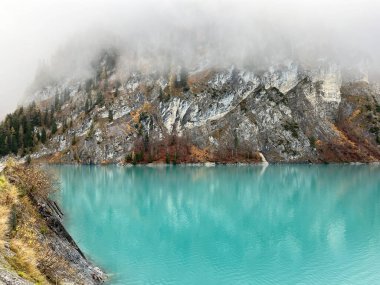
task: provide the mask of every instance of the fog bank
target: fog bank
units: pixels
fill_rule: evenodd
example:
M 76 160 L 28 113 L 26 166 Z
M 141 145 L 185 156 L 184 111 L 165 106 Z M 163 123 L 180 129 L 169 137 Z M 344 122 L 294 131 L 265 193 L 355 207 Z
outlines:
M 23 96 L 27 87 L 32 83 L 37 69 L 46 71 L 50 77 L 57 78 L 87 76 L 91 71 L 91 62 L 103 48 L 116 47 L 122 57 L 124 66 L 135 65 L 139 67 L 159 68 L 177 64 L 195 67 L 201 64 L 216 66 L 227 66 L 232 64 L 240 66 L 260 67 L 289 58 L 312 64 L 321 59 L 333 60 L 345 66 L 364 59 L 376 73 L 380 58 L 377 48 L 380 42 L 380 26 L 378 21 L 380 14 L 380 2 L 368 0 L 338 0 L 334 1 L 320 0 L 289 1 L 273 0 L 246 1 L 242 0 L 166 0 L 158 1 L 148 0 L 132 1 L 112 0 L 56 1 L 52 0 L 20 1 L 3 0 L 0 4 L 0 32 L 1 36 L 0 57 L 0 118 L 12 111 Z

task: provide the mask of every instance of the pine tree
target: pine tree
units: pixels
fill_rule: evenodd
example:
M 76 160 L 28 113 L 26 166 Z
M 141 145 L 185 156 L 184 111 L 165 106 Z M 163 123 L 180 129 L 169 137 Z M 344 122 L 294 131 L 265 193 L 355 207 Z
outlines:
M 97 94 L 97 103 L 99 106 L 103 106 L 104 104 L 104 98 L 103 93 L 99 91 Z
M 50 115 L 50 122 L 51 124 L 54 118 L 55 110 L 55 109 L 54 105 L 51 106 Z
M 58 110 L 60 106 L 60 100 L 59 95 L 57 92 L 55 96 L 54 106 L 56 110 Z
M 46 132 L 45 128 L 42 128 L 41 135 L 41 142 L 44 144 L 46 141 Z
M 43 118 L 43 122 L 44 126 L 50 127 L 48 126 L 50 126 L 49 121 L 49 113 L 48 109 L 45 109 Z
M 41 114 L 39 110 L 33 110 L 32 113 L 31 117 L 32 125 L 35 126 L 41 126 L 41 122 L 40 117 L 41 119 Z
M 70 94 L 69 90 L 65 89 L 64 92 L 64 102 L 67 102 L 70 98 Z
M 9 153 L 7 138 L 6 130 L 2 127 L 0 127 L 0 155 L 5 155 Z
M 28 121 L 26 125 L 26 127 L 24 131 L 24 147 L 32 147 L 34 145 L 33 140 L 33 131 L 31 125 L 32 124 Z
M 23 127 L 24 133 L 25 134 L 27 128 L 28 122 L 28 120 L 25 114 L 23 114 L 21 118 L 21 126 Z
M 24 129 L 22 125 L 19 128 L 18 136 L 19 146 L 20 147 L 24 145 Z
M 10 151 L 14 153 L 15 154 L 17 154 L 18 148 L 17 142 L 16 140 L 15 131 L 12 126 L 12 128 L 10 134 L 9 147 Z
M 109 122 L 112 122 L 113 120 L 113 111 L 111 108 L 108 112 L 108 116 Z
M 66 131 L 68 127 L 67 122 L 65 119 L 63 119 L 62 132 L 65 132 Z
M 56 119 L 53 119 L 51 129 L 52 134 L 55 134 L 57 131 L 57 124 L 55 120 Z
M 89 100 L 87 97 L 85 104 L 85 112 L 88 113 L 90 108 L 89 105 Z
M 10 146 L 9 142 L 9 138 L 7 135 L 4 140 L 4 154 L 9 154 L 10 152 L 11 151 L 9 146 Z
M 88 79 L 85 83 L 85 90 L 87 93 L 90 92 L 91 89 L 93 84 L 92 79 Z
M 72 145 L 75 145 L 77 141 L 76 140 L 76 136 L 75 131 L 72 139 Z

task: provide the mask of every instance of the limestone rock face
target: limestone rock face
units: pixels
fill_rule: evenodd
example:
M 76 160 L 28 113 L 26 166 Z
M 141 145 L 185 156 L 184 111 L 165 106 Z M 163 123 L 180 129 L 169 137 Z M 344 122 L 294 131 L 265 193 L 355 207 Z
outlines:
M 44 95 L 41 104 L 47 106 L 55 94 L 70 93 L 70 99 L 60 106 L 57 116 L 59 122 L 70 120 L 72 126 L 52 137 L 45 146 L 35 153 L 34 158 L 54 154 L 62 162 L 100 163 L 105 162 L 123 162 L 127 155 L 142 149 L 153 160 L 172 149 L 170 140 L 180 138 L 187 148 L 187 156 L 195 155 L 189 150 L 193 147 L 207 153 L 207 159 L 228 161 L 232 156 L 237 160 L 251 153 L 261 153 L 270 162 L 376 161 L 380 158 L 376 140 L 380 140 L 376 127 L 379 122 L 379 88 L 362 80 L 346 81 L 338 64 L 321 61 L 318 66 L 306 67 L 289 60 L 285 63 L 271 66 L 265 70 L 229 68 L 205 68 L 194 70 L 175 68 L 166 72 L 128 72 L 116 69 L 109 70 L 106 76 L 85 82 L 50 86 L 41 91 Z M 100 92 L 105 100 L 100 104 L 96 99 Z M 85 110 L 86 100 L 91 105 Z M 77 141 L 72 145 L 74 133 Z M 339 148 L 339 152 L 334 152 L 334 147 Z M 368 112 L 372 112 L 370 121 Z M 365 143 L 358 138 L 365 138 Z

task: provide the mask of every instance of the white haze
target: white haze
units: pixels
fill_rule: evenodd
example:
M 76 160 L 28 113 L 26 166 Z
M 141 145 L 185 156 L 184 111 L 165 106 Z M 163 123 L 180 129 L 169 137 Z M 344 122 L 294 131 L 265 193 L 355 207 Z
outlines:
M 155 68 L 173 64 L 194 66 L 204 60 L 210 65 L 223 66 L 231 64 L 257 67 L 291 57 L 300 60 L 312 62 L 320 58 L 333 59 L 344 65 L 349 65 L 359 57 L 367 60 L 373 71 L 378 71 L 377 67 L 380 62 L 378 47 L 380 43 L 380 2 L 375 0 L 255 0 L 250 1 L 238 0 L 106 0 L 33 0 L 0 0 L 0 118 L 14 109 L 33 80 L 38 67 L 49 66 L 53 77 L 82 76 L 90 73 L 90 61 L 101 49 L 113 46 L 119 48 L 126 67 L 132 63 L 142 66 L 150 65 Z

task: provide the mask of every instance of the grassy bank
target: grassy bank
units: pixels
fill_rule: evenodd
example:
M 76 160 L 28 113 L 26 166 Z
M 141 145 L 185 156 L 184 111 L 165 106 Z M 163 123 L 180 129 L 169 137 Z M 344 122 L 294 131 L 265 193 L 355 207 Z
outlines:
M 64 229 L 60 221 L 61 214 L 57 205 L 48 199 L 49 195 L 57 189 L 56 184 L 48 175 L 35 166 L 25 166 L 9 161 L 4 169 L 0 174 L 0 251 L 2 267 L 15 273 L 23 279 L 35 284 L 62 284 L 68 282 L 76 284 L 96 284 L 101 282 L 101 277 L 96 275 L 96 271 L 86 260 L 75 243 Z

